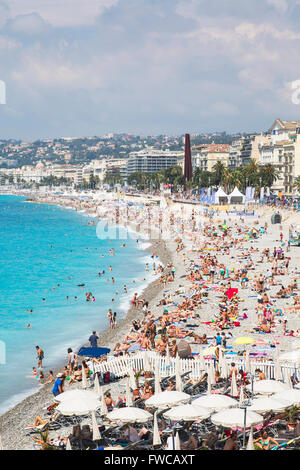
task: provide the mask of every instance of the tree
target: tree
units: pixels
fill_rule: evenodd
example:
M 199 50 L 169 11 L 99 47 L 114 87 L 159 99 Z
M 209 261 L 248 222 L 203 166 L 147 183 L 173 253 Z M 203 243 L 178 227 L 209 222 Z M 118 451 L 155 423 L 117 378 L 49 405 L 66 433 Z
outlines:
M 274 165 L 269 164 L 262 167 L 261 166 L 260 172 L 260 176 L 262 179 L 262 186 L 267 187 L 271 187 L 274 183 L 279 177 L 279 172 Z
M 215 184 L 218 185 L 221 183 L 224 171 L 225 171 L 226 167 L 222 162 L 223 161 L 218 160 L 213 166 L 213 173 L 215 181 Z
M 300 175 L 298 175 L 295 179 L 293 186 L 299 193 L 300 191 Z

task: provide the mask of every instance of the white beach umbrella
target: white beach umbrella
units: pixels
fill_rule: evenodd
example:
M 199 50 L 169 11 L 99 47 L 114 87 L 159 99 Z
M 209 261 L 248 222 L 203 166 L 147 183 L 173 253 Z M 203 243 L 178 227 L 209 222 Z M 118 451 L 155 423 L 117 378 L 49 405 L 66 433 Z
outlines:
M 129 368 L 128 369 L 130 384 L 130 386 L 132 390 L 135 390 L 136 388 L 137 387 L 135 378 L 133 369 L 131 367 Z
M 270 412 L 268 411 L 279 412 L 283 411 L 286 409 L 286 405 L 282 402 L 276 400 L 272 397 L 263 397 L 261 398 L 255 398 L 252 400 L 252 404 L 248 407 L 248 410 L 254 411 L 260 414 Z
M 253 384 L 253 392 L 259 394 L 272 394 L 287 390 L 290 389 L 288 385 L 279 381 L 273 380 L 258 380 L 260 381 L 255 381 Z M 245 387 L 249 390 L 251 390 L 251 384 L 250 384 Z
M 273 399 L 277 401 L 291 403 L 294 405 L 300 405 L 300 390 L 296 389 L 290 390 L 289 388 L 288 390 L 278 393 L 272 396 Z
M 153 436 L 153 446 L 156 446 L 161 445 L 161 440 L 159 432 L 157 417 L 157 415 L 158 411 L 155 411 L 154 416 Z
M 191 404 L 185 404 L 183 405 L 177 406 L 165 412 L 163 416 L 167 419 L 169 419 L 172 421 L 194 421 L 199 419 L 203 420 L 208 418 L 211 414 L 210 410 L 206 408 Z
M 223 410 L 211 416 L 211 420 L 214 425 L 230 428 L 244 428 L 244 416 L 245 414 L 244 409 L 238 408 L 234 408 L 230 409 Z M 263 417 L 255 412 L 247 410 L 246 417 L 246 428 L 250 427 L 251 425 L 254 426 L 261 424 L 263 421 Z
M 210 361 L 208 369 L 208 374 L 210 377 L 211 386 L 212 384 L 213 386 L 216 382 L 215 377 L 215 370 L 214 365 L 212 361 Z
M 181 378 L 180 361 L 178 354 L 176 355 L 175 366 L 176 386 L 176 390 L 179 392 L 182 392 L 183 387 Z
M 250 373 L 251 373 L 251 364 L 249 355 L 249 351 L 247 350 L 246 349 L 245 364 L 245 372 Z
M 149 359 L 148 352 L 146 351 L 144 351 L 144 371 L 151 371 L 151 367 Z
M 225 356 L 223 356 L 221 361 L 220 368 L 220 372 L 221 378 L 227 379 L 229 375 L 229 371 L 227 362 L 225 358 Z
M 253 433 L 253 427 L 251 424 L 251 428 L 249 437 L 247 445 L 246 450 L 255 450 L 254 446 Z
M 232 373 L 231 382 L 230 395 L 234 397 L 237 397 L 239 395 L 237 385 L 236 378 L 236 374 L 234 372 Z
M 179 434 L 177 430 L 175 438 L 175 450 L 181 450 L 180 441 Z
M 148 407 L 164 408 L 173 406 L 175 405 L 189 402 L 191 396 L 183 392 L 173 391 L 164 391 L 162 392 L 154 395 L 145 401 L 145 405 Z
M 106 415 L 108 420 L 113 421 L 121 421 L 124 423 L 144 423 L 149 421 L 153 419 L 152 414 L 144 410 L 137 407 L 126 407 L 122 408 L 117 408 L 110 412 Z
M 215 394 L 205 394 L 207 395 L 203 395 L 196 399 L 192 401 L 192 405 L 211 409 L 213 411 L 217 411 L 222 410 L 228 408 L 236 407 L 238 405 L 238 401 L 232 398 L 225 395 Z
M 104 394 L 104 390 L 102 386 L 100 389 L 100 394 L 101 410 L 101 415 L 106 415 L 108 411 L 106 402 Z
M 278 382 L 279 381 L 283 380 L 282 374 L 281 367 L 278 354 L 278 350 L 277 350 L 275 359 L 274 368 L 274 372 L 275 378 Z
M 97 394 L 93 391 L 84 390 L 80 389 L 74 389 L 76 390 L 72 390 L 64 392 L 60 394 L 55 397 L 55 401 L 59 402 L 61 403 L 65 401 L 84 400 L 88 402 L 89 401 L 98 400 L 98 398 Z
M 94 400 L 89 400 L 77 398 L 78 399 L 64 400 L 57 406 L 56 410 L 62 414 L 66 416 L 78 415 L 79 416 L 86 415 L 90 414 L 93 410 L 96 410 L 100 408 L 101 404 L 98 399 Z
M 203 372 L 204 371 L 206 370 L 206 366 L 203 355 L 200 353 L 197 357 L 198 362 L 199 361 L 200 368 Z
M 101 435 L 99 429 L 96 418 L 95 411 L 92 411 L 92 425 L 93 439 L 94 441 L 99 440 L 101 439 Z
M 81 386 L 83 390 L 84 388 L 84 390 L 88 388 L 88 386 L 87 377 L 84 369 L 82 366 L 82 379 Z
M 126 377 L 126 405 L 127 407 L 131 407 L 133 404 L 132 396 L 130 388 L 129 377 Z
M 210 374 L 208 374 L 207 377 L 207 390 L 206 392 L 209 396 L 212 393 L 211 380 Z
M 155 365 L 155 393 L 159 393 L 163 390 L 161 390 L 160 379 L 160 373 L 158 360 L 156 360 Z
M 93 391 L 96 395 L 98 397 L 102 396 L 101 395 L 99 380 L 98 374 L 95 374 L 94 386 Z
M 67 439 L 66 448 L 67 451 L 72 450 L 71 444 L 69 439 Z

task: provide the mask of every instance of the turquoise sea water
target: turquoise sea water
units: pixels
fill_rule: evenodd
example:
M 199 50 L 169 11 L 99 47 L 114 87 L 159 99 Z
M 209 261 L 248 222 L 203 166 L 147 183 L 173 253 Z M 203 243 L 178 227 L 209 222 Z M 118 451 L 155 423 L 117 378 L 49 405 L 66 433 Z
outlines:
M 32 367 L 37 365 L 35 345 L 39 345 L 45 351 L 44 367 L 46 372 L 66 359 L 68 347 L 76 348 L 86 342 L 92 330 L 103 331 L 107 326 L 107 312 L 110 307 L 117 312 L 117 319 L 123 316 L 133 292 L 139 292 L 150 282 L 152 273 L 145 273 L 145 263 L 151 263 L 151 257 L 141 249 L 142 243 L 137 243 L 134 237 L 126 241 L 126 248 L 120 248 L 124 241 L 99 239 L 96 234 L 96 226 L 88 226 L 90 219 L 81 213 L 63 209 L 57 206 L 24 202 L 25 198 L 10 196 L 0 196 L 0 409 L 0 415 L 27 395 L 38 389 L 39 385 L 36 379 L 25 377 L 32 375 Z M 85 292 L 93 292 L 96 302 L 86 302 Z M 115 257 L 108 254 L 111 248 L 115 248 Z M 126 297 L 123 291 L 124 283 L 129 291 Z M 104 270 L 106 274 L 99 278 L 98 273 Z M 115 283 L 111 283 L 111 277 L 115 277 Z M 85 288 L 76 286 L 85 283 Z M 32 328 L 25 328 L 29 322 Z M 31 314 L 27 309 L 34 309 Z

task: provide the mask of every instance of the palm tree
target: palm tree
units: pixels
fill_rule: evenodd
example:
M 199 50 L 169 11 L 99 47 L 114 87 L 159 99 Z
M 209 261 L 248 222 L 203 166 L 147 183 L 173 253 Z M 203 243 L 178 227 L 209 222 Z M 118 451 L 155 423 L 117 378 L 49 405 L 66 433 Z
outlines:
M 247 176 L 248 181 L 250 186 L 256 186 L 258 182 L 259 178 L 259 174 L 260 168 L 258 164 L 255 160 L 251 159 L 248 165 L 246 165 L 243 169 L 244 175 L 245 173 L 245 179 Z
M 226 168 L 226 166 L 221 162 L 223 161 L 218 160 L 213 166 L 213 172 L 215 177 L 215 181 L 216 185 L 219 185 L 221 183 L 223 174 Z
M 300 175 L 298 175 L 295 179 L 294 184 L 293 182 L 293 186 L 299 193 L 300 191 Z
M 262 179 L 262 185 L 270 188 L 279 177 L 279 172 L 274 165 L 268 164 L 260 168 L 260 176 Z
M 233 179 L 233 172 L 228 169 L 230 168 L 225 168 L 223 172 L 221 183 L 223 184 L 226 191 L 227 192 L 229 192 L 229 188 L 231 187 Z

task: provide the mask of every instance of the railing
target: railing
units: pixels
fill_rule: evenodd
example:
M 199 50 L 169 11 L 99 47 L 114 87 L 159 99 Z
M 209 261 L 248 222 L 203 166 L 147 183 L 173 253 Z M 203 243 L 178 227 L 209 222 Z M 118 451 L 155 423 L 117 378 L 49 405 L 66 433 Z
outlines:
M 156 360 L 158 361 L 161 377 L 164 377 L 175 374 L 175 359 L 161 356 L 154 352 L 147 352 L 149 364 L 147 364 L 145 353 L 140 353 L 134 356 L 108 357 L 107 361 L 94 365 L 94 371 L 103 373 L 109 371 L 119 378 L 127 375 L 130 369 L 136 372 L 142 370 L 150 366 L 151 370 L 155 369 Z M 182 373 L 190 371 L 190 376 L 195 379 L 199 379 L 207 370 L 208 366 L 211 361 L 207 360 L 201 361 L 198 359 L 179 359 L 180 367 Z M 267 379 L 275 379 L 275 364 L 271 361 L 264 360 L 258 361 L 254 361 L 251 359 L 249 360 L 251 372 L 258 368 L 263 371 Z M 300 376 L 300 369 L 299 365 L 287 364 L 281 364 L 281 372 L 284 383 L 295 373 Z M 226 358 L 226 360 L 230 365 L 233 361 L 238 369 L 246 370 L 245 358 L 239 358 L 235 357 L 230 359 Z

